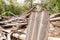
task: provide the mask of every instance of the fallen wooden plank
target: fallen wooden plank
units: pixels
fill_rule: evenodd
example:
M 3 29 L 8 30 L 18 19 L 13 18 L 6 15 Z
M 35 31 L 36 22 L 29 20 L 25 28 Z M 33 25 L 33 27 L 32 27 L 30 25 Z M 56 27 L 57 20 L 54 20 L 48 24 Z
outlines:
M 10 20 L 0 21 L 0 23 L 5 23 L 12 22 L 16 21 L 15 22 L 19 21 L 22 22 L 26 22 L 27 21 L 26 18 L 20 17 L 11 17 L 13 18 L 8 19 Z
M 55 17 L 57 18 L 51 18 L 50 21 L 60 21 L 60 17 Z
M 55 18 L 60 16 L 60 13 L 57 13 L 50 15 L 50 18 Z

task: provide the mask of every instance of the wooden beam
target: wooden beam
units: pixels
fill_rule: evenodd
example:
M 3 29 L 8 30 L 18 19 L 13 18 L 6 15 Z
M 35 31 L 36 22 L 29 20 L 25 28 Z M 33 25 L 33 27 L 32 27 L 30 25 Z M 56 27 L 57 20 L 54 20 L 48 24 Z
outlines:
M 33 12 L 32 12 L 30 16 L 30 19 L 28 25 L 29 23 L 28 27 L 27 32 L 28 30 L 27 35 L 27 36 L 26 40 L 31 40 L 32 31 L 33 29 L 34 23 L 35 17 L 34 19 L 35 15 Z
M 49 12 L 45 10 L 43 11 L 42 11 L 41 15 L 41 19 L 39 20 L 41 20 L 39 25 L 38 32 L 37 40 L 48 40 L 48 35 L 49 23 Z
M 49 19 L 49 15 L 48 11 L 45 10 L 41 12 L 32 12 L 30 16 L 30 19 L 28 24 L 28 28 L 27 31 L 28 29 L 27 34 L 26 40 L 48 40 L 48 27 L 49 29 L 48 23 Z

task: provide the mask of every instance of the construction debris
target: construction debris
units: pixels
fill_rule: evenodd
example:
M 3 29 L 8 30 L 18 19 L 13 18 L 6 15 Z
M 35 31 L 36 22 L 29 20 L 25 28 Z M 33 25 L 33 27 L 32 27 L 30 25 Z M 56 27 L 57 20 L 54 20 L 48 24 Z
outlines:
M 50 27 L 49 36 L 52 37 L 60 37 L 60 13 L 57 13 L 50 16 Z
M 0 36 L 0 40 L 7 40 L 5 39 L 10 40 L 11 40 L 11 37 L 9 36 L 12 36 L 18 39 L 24 39 L 26 38 L 26 34 L 25 36 L 26 32 L 25 30 L 27 30 L 24 28 L 27 28 L 27 24 L 28 24 L 27 18 L 18 16 L 14 17 L 15 16 L 9 17 L 2 17 L 1 15 L 0 20 L 0 33 L 1 31 Z M 4 33 L 5 33 L 5 34 L 4 35 Z M 17 34 L 17 35 L 16 36 L 16 34 Z M 18 38 L 17 37 L 18 35 Z M 13 40 L 13 39 L 12 38 L 12 40 Z

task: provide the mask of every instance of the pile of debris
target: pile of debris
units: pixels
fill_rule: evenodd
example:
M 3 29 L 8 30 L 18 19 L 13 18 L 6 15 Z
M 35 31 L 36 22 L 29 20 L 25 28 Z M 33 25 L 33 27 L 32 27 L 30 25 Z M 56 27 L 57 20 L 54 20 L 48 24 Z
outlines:
M 14 16 L 7 16 L 6 18 L 5 16 L 0 16 L 0 40 L 25 40 L 26 37 L 26 33 L 27 33 L 27 25 L 28 25 L 28 20 L 29 20 L 29 17 L 32 11 L 36 8 L 36 6 L 34 6 L 25 12 L 25 14 L 23 16 L 14 15 Z M 3 35 L 5 35 L 5 37 Z M 6 38 L 6 39 L 3 39 Z M 2 34 L 4 34 L 2 35 Z M 7 36 L 6 35 L 7 35 Z M 2 37 L 3 36 L 3 37 Z
M 27 23 L 27 19 L 26 18 L 17 16 L 18 17 L 0 17 L 0 27 L 4 29 L 8 29 L 13 28 L 10 30 L 15 30 L 19 27 L 21 27 L 21 25 L 26 25 Z M 13 27 L 18 27 L 16 29 Z
M 6 16 L 0 16 L 0 38 L 1 40 L 6 40 L 7 39 L 8 40 L 8 39 L 12 39 L 12 40 L 19 39 L 19 40 L 24 40 L 26 38 L 26 32 L 28 31 L 26 29 L 27 28 L 27 24 L 28 24 L 27 18 L 22 16 L 20 17 L 20 16 L 7 16 L 7 17 Z M 5 35 L 4 37 L 3 35 Z M 9 36 L 11 37 L 9 38 Z M 2 36 L 3 36 L 3 37 Z M 11 38 L 12 37 L 12 38 Z M 4 38 L 5 38 L 5 39 Z
M 57 13 L 50 16 L 50 25 L 49 36 L 52 37 L 60 37 L 60 13 Z

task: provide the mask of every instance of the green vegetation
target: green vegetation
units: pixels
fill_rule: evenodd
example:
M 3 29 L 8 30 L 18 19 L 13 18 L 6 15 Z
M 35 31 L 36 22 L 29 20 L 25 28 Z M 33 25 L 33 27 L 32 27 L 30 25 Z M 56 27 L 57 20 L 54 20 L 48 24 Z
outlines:
M 6 16 L 10 16 L 14 14 L 16 15 L 20 15 L 24 14 L 24 12 L 32 6 L 33 0 L 25 0 L 24 4 L 23 5 L 16 3 L 15 4 L 15 0 L 10 0 L 9 2 L 10 4 L 8 6 L 4 0 L 0 0 L 0 15 Z M 45 8 L 51 12 L 51 14 L 60 12 L 60 0 L 42 0 L 43 6 Z M 39 6 L 38 9 L 36 10 L 39 10 Z
M 52 13 L 56 13 L 60 12 L 60 0 L 42 0 L 43 6 L 51 12 L 52 15 Z
M 29 7 L 29 5 L 25 3 L 25 4 L 22 5 L 14 3 L 15 2 L 11 0 L 9 5 L 8 6 L 4 0 L 0 0 L 0 15 L 6 16 L 10 16 L 14 14 L 18 15 L 22 15 Z

